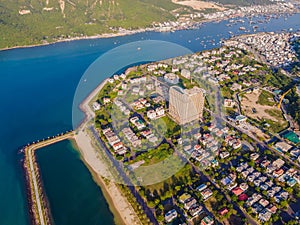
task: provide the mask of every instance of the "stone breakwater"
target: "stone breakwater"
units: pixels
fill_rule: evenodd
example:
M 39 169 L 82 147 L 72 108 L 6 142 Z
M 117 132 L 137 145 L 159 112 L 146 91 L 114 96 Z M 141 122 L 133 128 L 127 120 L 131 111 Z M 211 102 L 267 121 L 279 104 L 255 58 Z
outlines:
M 72 139 L 74 135 L 73 131 L 68 132 L 64 133 L 52 137 L 42 141 L 34 142 L 22 148 L 22 152 L 24 153 L 24 157 L 23 166 L 26 183 L 27 195 L 28 199 L 29 211 L 31 217 L 31 221 L 33 225 L 50 225 L 54 223 L 51 216 L 50 208 L 48 204 L 47 198 L 44 192 L 42 181 L 40 175 L 40 170 L 37 161 L 36 162 L 35 150 L 39 149 L 58 142 L 68 139 Z

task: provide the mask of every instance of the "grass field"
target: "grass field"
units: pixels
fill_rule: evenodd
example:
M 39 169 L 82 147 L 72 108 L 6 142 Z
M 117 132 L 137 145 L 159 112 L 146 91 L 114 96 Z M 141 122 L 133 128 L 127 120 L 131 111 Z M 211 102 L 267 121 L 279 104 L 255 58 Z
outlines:
M 159 198 L 162 200 L 171 197 L 172 195 L 176 195 L 179 190 L 184 186 L 191 184 L 192 184 L 193 180 L 194 179 L 198 178 L 199 179 L 196 175 L 194 177 L 193 173 L 194 174 L 190 165 L 188 164 L 176 170 L 174 170 L 173 176 L 171 176 L 164 180 L 161 180 L 161 182 L 158 182 L 151 185 L 145 186 L 146 192 L 154 193 L 156 192 L 157 193 L 157 197 L 155 198 Z

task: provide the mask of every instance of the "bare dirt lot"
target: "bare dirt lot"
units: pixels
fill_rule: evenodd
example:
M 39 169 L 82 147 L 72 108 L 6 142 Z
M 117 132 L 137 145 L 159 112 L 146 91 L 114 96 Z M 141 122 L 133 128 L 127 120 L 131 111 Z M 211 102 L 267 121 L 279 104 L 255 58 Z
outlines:
M 273 122 L 277 124 L 278 128 L 286 126 L 286 122 L 282 114 L 281 110 L 277 108 L 277 104 L 274 100 L 272 94 L 262 90 L 258 90 L 258 91 L 245 94 L 242 99 L 241 104 L 242 109 L 244 113 L 246 116 L 254 119 L 260 121 L 265 121 L 269 123 L 269 124 Z M 278 130 L 274 129 L 272 130 L 276 131 Z
M 195 10 L 215 9 L 222 11 L 226 9 L 226 8 L 219 6 L 211 2 L 207 2 L 194 0 L 180 1 L 176 0 L 172 0 L 173 3 L 185 6 L 187 6 L 191 7 Z

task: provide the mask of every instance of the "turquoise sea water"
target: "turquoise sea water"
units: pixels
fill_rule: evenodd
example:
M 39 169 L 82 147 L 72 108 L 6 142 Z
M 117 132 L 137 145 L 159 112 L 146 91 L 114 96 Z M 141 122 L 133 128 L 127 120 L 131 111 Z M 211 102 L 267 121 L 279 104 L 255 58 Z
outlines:
M 33 48 L 9 50 L 0 52 L 0 94 L 1 98 L 0 117 L 1 122 L 0 137 L 0 225 L 25 225 L 29 223 L 26 205 L 26 199 L 23 176 L 19 161 L 21 157 L 16 153 L 19 147 L 32 141 L 54 135 L 63 131 L 72 129 L 72 103 L 77 84 L 84 72 L 92 62 L 105 52 L 119 45 L 140 40 L 162 40 L 176 43 L 195 51 L 217 47 L 221 38 L 229 37 L 228 31 L 238 34 L 244 33 L 237 28 L 244 25 L 247 29 L 248 24 L 238 24 L 231 27 L 224 26 L 228 22 L 224 21 L 220 23 L 209 23 L 196 30 L 182 31 L 171 33 L 160 33 L 150 32 L 137 34 L 129 36 L 103 39 L 74 41 Z M 103 218 L 98 209 L 93 207 L 93 203 L 85 202 L 84 199 L 89 199 L 88 195 L 97 196 L 104 201 L 101 197 L 101 192 L 94 182 L 90 182 L 90 177 L 86 177 L 88 185 L 92 193 L 87 193 L 81 185 L 74 186 L 72 192 L 82 194 L 81 198 L 76 198 L 57 195 L 62 190 L 52 185 L 46 185 L 46 192 L 50 194 L 49 200 L 54 218 L 58 218 L 56 224 L 65 224 L 61 217 L 69 218 L 75 213 L 79 214 L 85 211 L 82 215 L 87 215 L 97 218 L 113 220 L 105 203 L 99 207 L 107 212 Z M 300 28 L 300 14 L 289 17 L 286 21 L 282 18 L 273 20 L 267 24 L 260 24 L 258 31 L 278 31 L 292 27 L 295 31 Z M 70 167 L 67 169 L 77 168 L 79 173 L 84 177 L 88 175 L 87 170 L 77 160 L 56 161 L 56 167 Z M 43 176 L 45 180 L 52 178 L 55 173 L 52 169 L 53 163 L 43 163 Z M 56 149 L 67 149 L 65 157 L 74 156 L 68 145 L 65 141 L 62 145 L 56 145 L 49 147 Z M 76 205 L 74 211 L 58 210 L 60 205 Z M 48 151 L 41 150 L 39 157 L 40 162 L 48 158 Z M 61 185 L 68 187 L 71 182 L 77 182 L 66 179 L 60 179 Z M 77 220 L 72 225 L 82 225 L 81 220 Z M 104 74 L 103 79 L 110 74 Z

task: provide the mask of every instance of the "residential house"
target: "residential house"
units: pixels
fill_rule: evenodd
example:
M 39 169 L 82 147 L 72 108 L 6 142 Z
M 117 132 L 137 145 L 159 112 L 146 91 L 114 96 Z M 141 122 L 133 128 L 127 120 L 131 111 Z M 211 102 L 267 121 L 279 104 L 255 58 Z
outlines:
M 258 218 L 261 222 L 265 222 L 269 221 L 272 215 L 273 214 L 265 209 L 263 210 L 261 210 L 263 211 L 259 213 Z
M 206 189 L 207 187 L 207 185 L 206 184 L 202 184 L 200 185 L 195 189 L 198 191 L 202 191 Z
M 276 168 L 280 168 L 285 164 L 284 160 L 283 160 L 279 158 L 273 162 L 272 165 L 276 167 Z
M 177 219 L 177 215 L 178 215 L 176 210 L 174 209 L 173 209 L 169 211 L 165 214 L 165 221 L 168 223 L 172 222 L 176 217 Z
M 101 107 L 99 103 L 98 102 L 94 102 L 92 106 L 93 106 L 93 110 L 95 111 L 100 110 Z
M 201 221 L 201 225 L 213 225 L 214 223 L 214 221 L 212 217 L 208 216 L 204 217 Z
M 244 192 L 240 187 L 237 187 L 233 189 L 232 192 L 234 194 L 237 196 L 238 196 Z
M 233 107 L 235 104 L 234 100 L 230 99 L 224 99 L 224 107 Z
M 179 198 L 179 202 L 181 202 L 183 204 L 189 199 L 191 198 L 191 195 L 187 193 L 182 194 Z
M 222 208 L 222 209 L 218 211 L 218 214 L 222 216 L 228 213 L 229 212 L 227 208 L 225 207 L 226 208 Z
M 205 200 L 212 196 L 213 192 L 212 193 L 211 189 L 207 188 L 205 190 L 201 191 L 201 194 L 204 200 Z
M 203 207 L 196 203 L 197 204 L 192 205 L 189 209 L 188 211 L 191 216 L 195 216 L 201 212 L 203 208 Z
M 260 203 L 263 207 L 267 207 L 265 206 L 269 205 L 269 201 L 263 198 L 259 200 L 259 205 Z
M 184 208 L 188 210 L 189 210 L 191 206 L 197 203 L 197 200 L 194 198 L 192 197 L 188 199 L 184 202 Z

